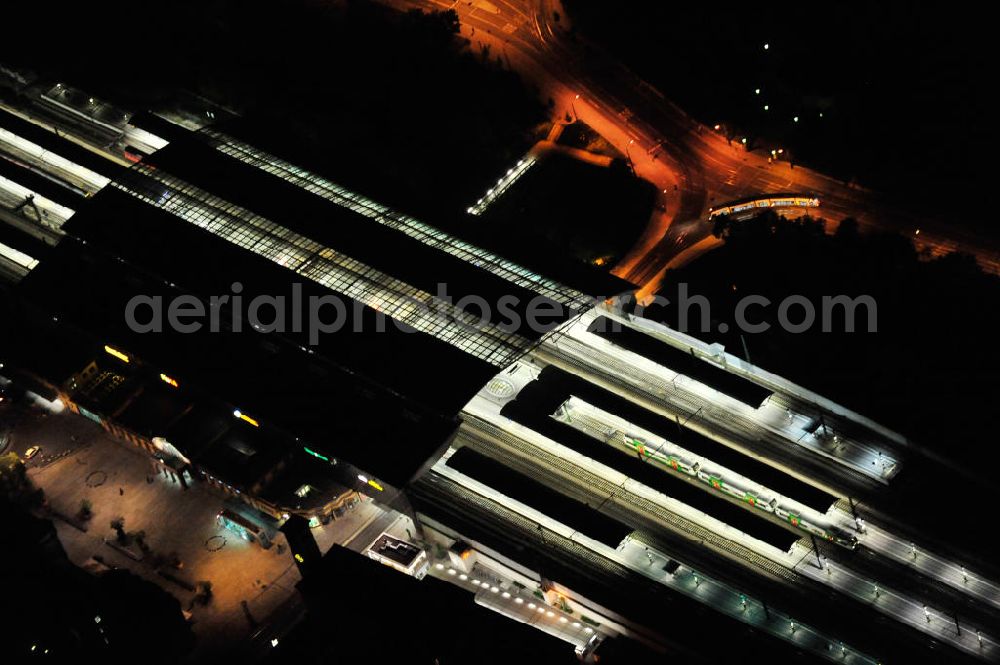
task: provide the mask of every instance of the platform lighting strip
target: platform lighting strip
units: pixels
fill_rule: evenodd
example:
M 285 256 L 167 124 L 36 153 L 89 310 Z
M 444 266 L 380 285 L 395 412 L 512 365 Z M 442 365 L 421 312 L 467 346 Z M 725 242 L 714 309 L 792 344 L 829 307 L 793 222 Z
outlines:
M 49 225 L 58 228 L 75 214 L 75 210 L 57 203 L 7 178 L 0 176 L 0 190 L 4 191 L 20 202 L 30 197 L 36 207 L 45 214 L 44 222 Z
M 0 128 L 0 149 L 10 152 L 11 150 L 23 152 L 32 158 L 57 170 L 72 174 L 88 185 L 92 192 L 97 192 L 109 183 L 110 179 L 87 168 L 77 164 L 61 156 L 19 136 L 5 129 Z
M 16 249 L 2 243 L 0 243 L 0 256 L 8 260 L 27 271 L 31 270 L 38 265 L 39 261 L 36 259 Z
M 472 206 L 467 209 L 468 214 L 480 216 L 496 201 L 519 179 L 538 161 L 532 154 L 518 161 L 516 165 L 507 171 L 505 175 L 499 179 L 496 185 L 491 188 Z

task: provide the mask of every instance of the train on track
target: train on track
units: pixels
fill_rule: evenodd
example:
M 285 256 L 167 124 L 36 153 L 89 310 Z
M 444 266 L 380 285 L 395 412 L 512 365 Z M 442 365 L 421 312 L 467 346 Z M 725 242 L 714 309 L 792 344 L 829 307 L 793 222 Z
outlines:
M 805 208 L 814 208 L 820 206 L 820 201 L 816 196 L 797 194 L 773 194 L 769 196 L 741 200 L 718 207 L 709 208 L 709 216 L 710 220 L 722 215 L 732 215 L 738 218 L 747 215 L 752 215 L 762 209 L 771 208 L 786 208 L 790 207 Z
M 624 442 L 636 452 L 640 458 L 654 461 L 676 472 L 695 478 L 713 489 L 745 503 L 754 508 L 778 517 L 792 526 L 825 540 L 850 549 L 856 549 L 858 542 L 856 536 L 845 529 L 835 526 L 821 526 L 782 506 L 776 497 L 769 497 L 742 487 L 735 481 L 724 479 L 721 475 L 703 467 L 700 461 L 691 462 L 676 454 L 664 453 L 649 445 L 642 438 L 622 435 Z

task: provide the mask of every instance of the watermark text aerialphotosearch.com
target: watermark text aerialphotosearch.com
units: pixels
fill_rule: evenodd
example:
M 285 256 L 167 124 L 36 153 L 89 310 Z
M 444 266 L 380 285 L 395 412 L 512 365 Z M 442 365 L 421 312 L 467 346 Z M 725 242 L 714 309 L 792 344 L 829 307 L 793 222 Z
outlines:
M 321 336 L 347 330 L 353 332 L 384 332 L 390 325 L 405 333 L 417 330 L 416 321 L 437 320 L 456 323 L 474 330 L 497 329 L 506 333 L 530 331 L 541 335 L 580 312 L 539 295 L 527 301 L 507 294 L 493 302 L 478 295 L 465 295 L 456 299 L 450 295 L 446 284 L 438 284 L 437 292 L 422 298 L 393 292 L 379 293 L 364 302 L 336 294 L 305 295 L 302 283 L 293 284 L 289 294 L 244 296 L 241 282 L 233 282 L 230 293 L 205 298 L 189 294 L 167 297 L 160 295 L 136 295 L 128 301 L 124 314 L 129 329 L 138 333 L 158 333 L 167 330 L 184 334 L 252 329 L 262 333 L 307 333 L 310 346 L 318 344 Z M 870 295 L 810 297 L 792 294 L 776 302 L 758 293 L 741 296 L 724 321 L 719 319 L 706 295 L 690 294 L 688 284 L 680 283 L 671 298 L 661 293 L 644 305 L 637 304 L 628 296 L 593 300 L 594 307 L 604 302 L 640 315 L 651 305 L 673 312 L 677 330 L 692 334 L 736 331 L 749 334 L 763 333 L 775 326 L 794 335 L 817 330 L 821 332 L 877 332 L 877 303 Z M 362 316 L 367 307 L 375 311 L 375 317 Z

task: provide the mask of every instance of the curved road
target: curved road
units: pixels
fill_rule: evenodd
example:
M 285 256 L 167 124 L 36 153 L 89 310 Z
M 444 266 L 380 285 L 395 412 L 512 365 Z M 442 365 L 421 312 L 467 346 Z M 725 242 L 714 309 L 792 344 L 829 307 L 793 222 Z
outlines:
M 558 0 L 382 0 L 398 9 L 455 9 L 461 20 L 461 32 L 475 51 L 487 50 L 539 89 L 542 99 L 552 98 L 557 117 L 578 118 L 591 126 L 630 159 L 636 174 L 659 186 L 664 210 L 657 210 L 638 242 L 613 271 L 648 291 L 656 288 L 668 266 L 678 264 L 678 255 L 709 237 L 712 226 L 704 220 L 708 206 L 754 195 L 781 192 L 811 193 L 821 198 L 822 214 L 832 228 L 845 217 L 854 217 L 863 229 L 898 232 L 913 238 L 918 248 L 932 257 L 958 251 L 973 254 L 986 271 L 1000 275 L 1000 245 L 970 231 L 891 206 L 883 197 L 803 167 L 792 168 L 788 162 L 769 163 L 767 154 L 746 151 L 740 142 L 727 143 L 724 137 L 696 121 L 594 44 L 582 49 L 583 37 L 570 31 L 566 14 Z

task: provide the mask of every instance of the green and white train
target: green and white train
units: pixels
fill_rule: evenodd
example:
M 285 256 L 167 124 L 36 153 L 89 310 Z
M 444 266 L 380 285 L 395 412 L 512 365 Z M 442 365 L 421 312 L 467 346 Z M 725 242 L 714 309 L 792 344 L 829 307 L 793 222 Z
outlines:
M 743 502 L 756 509 L 772 514 L 797 528 L 816 536 L 850 549 L 856 549 L 858 542 L 856 536 L 844 529 L 836 526 L 821 526 L 812 522 L 796 513 L 783 507 L 776 497 L 764 495 L 760 492 L 741 487 L 740 482 L 722 477 L 724 472 L 714 472 L 699 461 L 690 461 L 677 454 L 663 453 L 650 446 L 641 438 L 623 435 L 624 440 L 640 457 L 657 463 L 675 472 L 695 478 L 717 491 Z

